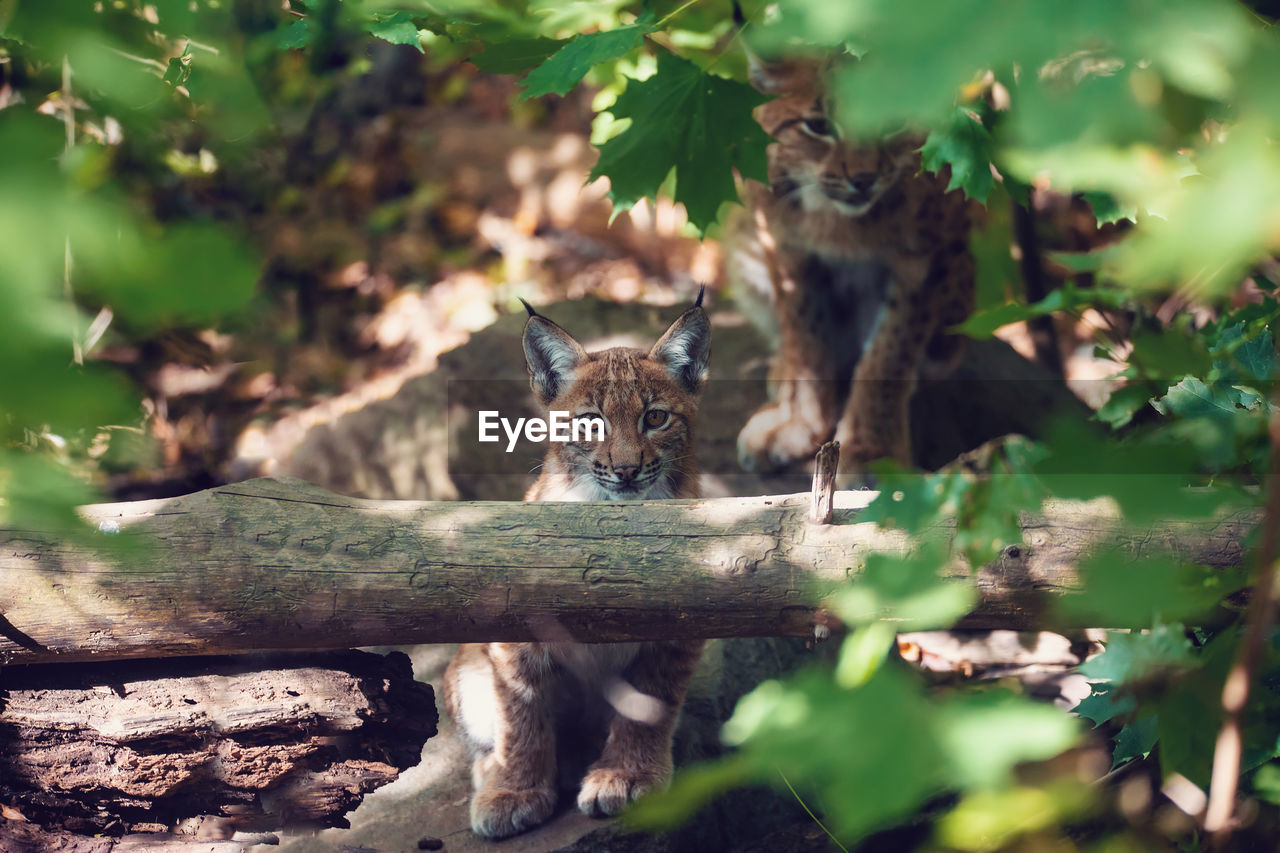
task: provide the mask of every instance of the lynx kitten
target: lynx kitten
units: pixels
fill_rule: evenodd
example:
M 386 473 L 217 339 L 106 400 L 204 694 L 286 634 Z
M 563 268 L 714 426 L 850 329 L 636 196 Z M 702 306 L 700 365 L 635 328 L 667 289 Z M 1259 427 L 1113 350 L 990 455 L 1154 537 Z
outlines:
M 578 809 L 591 816 L 613 816 L 644 792 L 665 785 L 672 771 L 671 734 L 702 644 L 672 641 L 623 644 L 581 644 L 566 642 L 465 644 L 445 672 L 444 692 L 447 709 L 461 729 L 473 755 L 472 829 L 490 839 L 511 836 L 544 822 L 556 808 L 558 780 L 576 789 Z M 699 294 L 697 303 L 678 318 L 649 352 L 620 347 L 590 354 L 565 331 L 530 308 L 523 341 L 532 388 L 541 405 L 582 417 L 602 417 L 607 425 L 603 440 L 550 444 L 540 475 L 525 497 L 529 501 L 639 500 L 698 496 L 698 469 L 692 455 L 693 426 L 709 356 L 709 325 Z M 563 778 L 575 754 L 591 762 L 582 778 Z

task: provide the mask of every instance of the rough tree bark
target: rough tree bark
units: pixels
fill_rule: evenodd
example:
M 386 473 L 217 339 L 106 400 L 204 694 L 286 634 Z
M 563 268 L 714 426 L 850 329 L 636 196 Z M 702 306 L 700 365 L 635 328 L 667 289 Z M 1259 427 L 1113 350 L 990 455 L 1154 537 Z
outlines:
M 0 663 L 92 660 L 422 642 L 518 640 L 571 636 L 582 641 L 807 634 L 825 589 L 857 575 L 871 549 L 906 550 L 907 537 L 856 520 L 874 492 L 837 492 L 832 524 L 811 524 L 808 495 L 610 504 L 475 502 L 375 502 L 340 497 L 299 481 L 262 479 L 217 488 L 174 499 L 89 507 L 85 513 L 105 541 L 119 545 L 114 556 L 29 530 L 0 530 Z M 980 573 L 981 604 L 962 624 L 968 628 L 1070 627 L 1045 619 L 1044 602 L 1071 586 L 1077 559 L 1095 547 L 1117 547 L 1135 554 L 1163 551 L 1209 566 L 1240 566 L 1245 536 L 1258 520 L 1256 512 L 1227 513 L 1211 521 L 1170 523 L 1143 529 L 1124 524 L 1104 503 L 1049 505 L 1043 515 L 1024 519 L 1023 539 Z
M 392 780 L 419 761 L 424 742 L 436 733 L 437 714 L 431 687 L 414 681 L 411 664 L 403 653 L 382 655 L 345 651 L 320 654 L 118 662 L 108 667 L 85 664 L 7 668 L 3 674 L 4 703 L 0 713 L 0 802 L 21 812 L 31 826 L 0 820 L 0 850 L 15 849 L 26 834 L 61 830 L 82 833 L 163 832 L 182 820 L 202 815 L 224 815 L 229 829 L 266 830 L 288 825 L 338 826 L 366 793 Z

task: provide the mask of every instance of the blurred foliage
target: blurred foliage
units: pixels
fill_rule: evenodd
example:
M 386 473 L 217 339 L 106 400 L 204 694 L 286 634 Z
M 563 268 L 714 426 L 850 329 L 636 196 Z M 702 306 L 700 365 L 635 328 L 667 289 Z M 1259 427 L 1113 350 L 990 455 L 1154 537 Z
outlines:
M 974 601 L 968 583 L 939 578 L 938 567 L 956 560 L 976 569 L 1023 542 L 1018 517 L 1049 499 L 1111 499 L 1125 524 L 1147 524 L 1259 505 L 1276 371 L 1273 253 L 1280 248 L 1280 113 L 1276 99 L 1280 46 L 1272 26 L 1235 2 L 1106 0 L 1055 6 L 1021 3 L 788 0 L 746 5 L 744 38 L 759 54 L 851 55 L 834 73 L 838 119 L 849 134 L 868 135 L 910 127 L 925 132 L 924 168 L 950 171 L 950 184 L 979 201 L 1028 204 L 1030 189 L 1080 194 L 1101 223 L 1132 222 L 1127 239 L 1090 254 L 1055 254 L 1053 263 L 1091 279 L 1090 287 L 1068 282 L 1030 306 L 1009 286 L 1008 221 L 976 238 L 983 307 L 961 330 L 981 337 L 1012 321 L 1097 311 L 1130 319 L 1132 331 L 1098 341 L 1100 354 L 1116 359 L 1118 388 L 1093 423 L 1057 421 L 1040 444 L 1014 438 L 979 459 L 928 476 L 882 467 L 879 498 L 859 518 L 910 532 L 917 546 L 908 556 L 871 555 L 833 607 L 851 628 L 833 675 L 814 673 L 764 685 L 742 701 L 724 736 L 741 749 L 729 759 L 684 773 L 670 793 L 646 801 L 632 815 L 643 826 L 668 825 L 725 787 L 753 782 L 794 784 L 818 805 L 835 834 L 851 841 L 905 818 L 944 791 L 960 796 L 937 824 L 933 845 L 947 849 L 993 849 L 1047 836 L 1098 808 L 1096 793 L 1060 776 L 1040 788 L 1017 782 L 1014 765 L 1058 753 L 1078 738 L 1061 716 L 1016 694 L 981 692 L 930 700 L 886 659 L 897 628 L 947 627 Z M 562 92 L 582 77 L 606 86 L 596 108 L 607 114 L 594 177 L 608 177 L 616 207 L 669 190 L 703 231 L 738 194 L 726 171 L 759 178 L 766 139 L 752 132 L 749 113 L 761 100 L 746 88 L 726 2 L 620 6 L 615 20 L 593 22 L 588 32 L 545 19 L 504 52 L 500 38 L 480 35 L 476 56 L 495 70 L 526 74 L 527 96 Z M 1118 634 L 1087 671 L 1096 689 L 1080 713 L 1115 727 L 1117 765 L 1158 752 L 1162 773 L 1177 772 L 1203 787 L 1220 714 L 1215 701 L 1237 636 L 1236 611 L 1219 603 L 1249 584 L 1249 571 L 1215 571 L 1164 557 L 1100 551 L 1080 566 L 1079 585 L 1057 608 L 1060 625 L 1147 629 L 1150 633 Z M 1251 720 L 1248 768 L 1260 797 L 1275 788 L 1277 684 L 1264 676 Z M 1148 307 L 1153 294 L 1168 293 L 1218 309 L 1212 322 L 1157 321 Z M 1228 311 L 1224 303 L 1247 277 L 1262 297 Z M 1121 833 L 1108 841 L 1123 850 L 1145 845 Z M 956 529 L 949 547 L 936 535 L 952 518 Z M 494 24 L 492 10 L 472 6 L 467 13 Z M 677 38 L 677 29 L 706 33 L 703 40 Z
M 260 266 L 238 224 L 190 203 L 156 203 L 154 195 L 226 173 L 303 126 L 308 108 L 342 76 L 368 67 L 361 52 L 371 39 L 409 47 L 441 62 L 469 58 L 483 71 L 520 76 L 525 100 L 595 86 L 597 168 L 619 210 L 664 191 L 684 204 L 693 230 L 712 229 L 744 179 L 764 177 L 767 138 L 750 116 L 763 97 L 746 83 L 743 43 L 763 56 L 848 54 L 833 80 L 838 122 L 854 136 L 911 128 L 922 134 L 924 168 L 950 171 L 950 185 L 991 206 L 990 227 L 975 238 L 982 308 L 960 329 L 979 338 L 1020 319 L 1099 313 L 1124 320 L 1122 331 L 1098 338 L 1099 353 L 1116 360 L 1118 388 L 1090 423 L 1057 420 L 1041 442 L 1013 439 L 978 459 L 930 475 L 880 468 L 881 495 L 860 518 L 911 534 L 911 554 L 870 556 L 833 606 L 852 628 L 834 669 L 766 683 L 744 699 L 724 731 L 734 755 L 681 774 L 670 792 L 640 804 L 635 821 L 665 826 L 728 787 L 759 782 L 799 790 L 841 838 L 854 841 L 928 808 L 935 817 L 929 849 L 1199 850 L 1190 829 L 1148 837 L 1114 820 L 1089 835 L 1068 830 L 1106 808 L 1101 791 L 1064 772 L 1030 773 L 1025 765 L 1066 751 L 1087 727 L 1009 686 L 928 691 L 890 655 L 898 627 L 948 627 L 976 598 L 972 580 L 938 577 L 941 564 L 975 570 L 1023 543 L 1018 518 L 1052 499 L 1109 500 L 1125 524 L 1209 517 L 1224 510 L 1259 506 L 1277 370 L 1277 252 L 1280 248 L 1280 47 L 1272 22 L 1229 0 L 1083 0 L 1065 5 L 971 0 L 791 0 L 744 3 L 745 27 L 735 26 L 730 0 L 561 2 L 553 0 L 317 0 L 285 3 L 199 0 L 0 0 L 0 308 L 8 323 L 0 348 L 0 516 L 6 524 L 65 525 L 90 494 L 91 460 L 132 453 L 143 416 L 132 384 L 90 354 L 104 321 L 117 336 L 206 326 L 251 303 Z M 1143 761 L 1204 786 L 1220 716 L 1216 699 L 1239 635 L 1237 593 L 1257 566 L 1223 573 L 1170 558 L 1107 551 L 1092 555 L 1053 617 L 1063 626 L 1125 627 L 1083 671 L 1095 685 L 1078 712 L 1112 738 L 1115 766 Z M 1087 277 L 1026 305 L 1013 282 L 1007 206 L 1027 203 L 1033 190 L 1080 194 L 1101 223 L 1132 222 L 1126 238 L 1095 252 L 1054 254 L 1053 263 Z M 1280 787 L 1280 647 L 1272 642 L 1246 715 L 1245 792 L 1271 811 L 1258 823 L 1273 826 Z M 1203 307 L 1202 319 L 1151 309 L 1164 298 Z
M 259 265 L 235 227 L 200 216 L 159 216 L 142 203 L 120 177 L 119 164 L 142 160 L 161 173 L 176 143 L 161 132 L 171 121 L 199 121 L 208 162 L 235 158 L 237 148 L 252 145 L 264 128 L 265 113 L 237 49 L 231 14 L 212 5 L 181 2 L 94 4 L 56 1 L 8 4 L 0 41 L 7 106 L 0 111 L 0 268 L 0 308 L 8 322 L 0 351 L 7 377 L 0 389 L 0 519 L 37 526 L 69 522 L 72 507 L 93 497 L 85 481 L 89 458 L 101 459 L 128 446 L 143 418 L 136 392 L 122 374 L 84 356 L 109 326 L 113 334 L 146 334 L 181 326 L 200 327 L 246 302 L 254 291 Z

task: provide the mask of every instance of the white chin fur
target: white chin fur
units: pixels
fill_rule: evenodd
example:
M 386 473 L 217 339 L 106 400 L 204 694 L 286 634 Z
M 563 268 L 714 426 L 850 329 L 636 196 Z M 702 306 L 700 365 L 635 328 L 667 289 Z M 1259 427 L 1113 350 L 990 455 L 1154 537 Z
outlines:
M 590 475 L 576 477 L 572 486 L 561 500 L 573 502 L 650 500 L 665 499 L 673 497 L 665 477 L 659 477 L 646 488 L 639 491 L 614 492 L 603 487 Z

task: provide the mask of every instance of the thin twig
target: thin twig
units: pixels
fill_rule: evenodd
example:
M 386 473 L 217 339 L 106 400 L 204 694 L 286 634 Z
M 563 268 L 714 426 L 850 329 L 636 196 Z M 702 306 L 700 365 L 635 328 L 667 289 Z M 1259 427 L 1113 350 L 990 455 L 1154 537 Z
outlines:
M 64 236 L 64 278 L 63 285 L 64 295 L 71 312 L 71 338 L 74 364 L 83 365 L 84 359 L 77 319 L 77 315 L 71 280 L 72 258 L 70 234 Z M 75 122 L 73 96 L 71 88 L 71 69 L 68 59 L 64 56 L 62 66 L 61 97 L 65 138 L 64 153 L 69 152 L 75 143 Z
M 168 65 L 157 60 L 144 57 L 108 46 L 108 50 L 122 57 L 150 68 L 153 72 L 162 77 L 168 71 Z
M 815 814 L 811 810 L 792 785 L 784 773 L 779 768 L 775 768 L 786 786 L 796 800 L 802 807 L 818 827 L 826 834 L 830 841 L 844 853 L 849 853 L 848 849 L 838 840 Z
M 668 22 L 682 13 L 687 9 L 701 0 L 690 0 L 666 15 L 654 25 L 655 29 L 660 29 L 668 23 Z
M 1230 833 L 1241 763 L 1243 718 L 1253 682 L 1262 659 L 1276 611 L 1278 595 L 1276 561 L 1280 535 L 1280 389 L 1273 394 L 1269 428 L 1270 448 L 1261 539 L 1258 550 L 1258 574 L 1247 616 L 1245 633 L 1236 652 L 1236 657 L 1226 679 L 1222 694 L 1224 720 L 1216 742 L 1209 797 L 1204 822 L 1205 829 L 1212 834 L 1213 846 L 1221 850 Z
M 745 17 L 745 15 L 741 15 L 741 9 L 735 1 L 734 7 L 736 12 L 741 18 L 740 23 L 735 27 L 732 35 L 729 40 L 724 46 L 707 65 L 705 70 L 709 71 L 713 67 L 731 50 L 746 30 L 751 24 L 751 19 Z

